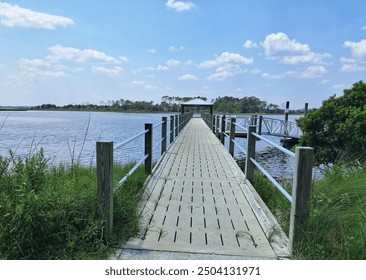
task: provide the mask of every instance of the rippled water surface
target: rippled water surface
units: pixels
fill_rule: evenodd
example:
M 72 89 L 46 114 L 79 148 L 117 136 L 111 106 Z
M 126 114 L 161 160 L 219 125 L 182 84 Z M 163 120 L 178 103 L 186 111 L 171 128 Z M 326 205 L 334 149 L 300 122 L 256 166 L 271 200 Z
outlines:
M 79 162 L 86 165 L 95 164 L 95 148 L 97 140 L 110 140 L 117 144 L 144 130 L 144 123 L 150 123 L 157 124 L 161 122 L 163 116 L 169 117 L 169 115 L 159 114 L 131 113 L 85 112 L 41 111 L 26 111 L 22 112 L 0 112 L 0 156 L 8 156 L 11 149 L 16 155 L 23 157 L 43 147 L 45 155 L 50 158 L 53 164 Z M 282 153 L 269 147 L 263 141 L 257 141 L 257 148 L 258 154 L 257 159 L 277 177 L 291 177 L 293 170 L 293 160 Z M 144 139 L 141 137 L 116 151 L 114 155 L 114 160 L 122 163 L 140 160 L 143 156 Z M 153 133 L 154 145 L 161 139 L 161 126 L 157 126 Z M 160 152 L 160 146 L 154 152 L 153 161 L 158 160 Z M 241 144 L 246 150 L 246 139 L 236 139 Z M 280 143 L 280 137 L 268 137 L 276 143 Z M 235 148 L 235 157 L 240 157 L 242 153 L 239 149 Z M 283 115 L 277 117 L 283 119 Z M 225 145 L 228 146 L 228 140 Z
M 62 163 L 70 163 L 79 160 L 84 164 L 95 163 L 95 151 L 96 141 L 101 140 L 110 140 L 117 144 L 144 130 L 144 123 L 150 123 L 157 124 L 161 122 L 163 116 L 169 116 L 160 114 L 147 114 L 92 112 L 27 111 L 23 112 L 0 112 L 0 143 L 0 155 L 7 156 L 10 149 L 17 155 L 24 156 L 43 147 L 47 157 L 51 157 L 53 162 Z M 143 156 L 143 137 L 141 137 L 117 151 L 114 156 L 116 161 L 123 162 L 135 161 L 139 159 Z M 153 132 L 154 140 L 157 141 L 161 134 L 161 125 Z M 158 158 L 159 150 L 155 151 L 154 158 Z

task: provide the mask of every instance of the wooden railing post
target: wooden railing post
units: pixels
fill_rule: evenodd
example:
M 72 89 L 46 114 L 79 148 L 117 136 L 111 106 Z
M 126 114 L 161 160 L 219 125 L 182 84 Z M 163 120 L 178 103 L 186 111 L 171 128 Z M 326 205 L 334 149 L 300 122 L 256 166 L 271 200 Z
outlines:
M 161 150 L 161 155 L 162 155 L 166 152 L 167 140 L 167 117 L 162 117 L 162 123 L 163 121 L 162 126 L 161 135 L 162 139 Z
M 145 123 L 145 130 L 149 130 L 145 133 L 145 155 L 148 155 L 146 159 L 145 160 L 145 173 L 147 174 L 151 174 L 152 172 L 152 148 L 153 130 L 153 125 L 150 123 Z
M 259 117 L 258 132 L 259 135 L 262 135 L 262 128 L 263 116 L 262 115 L 260 116 Z
M 235 146 L 233 141 L 235 138 L 235 131 L 236 125 L 235 127 L 236 119 L 237 118 L 233 117 L 231 118 L 230 127 L 230 133 L 229 148 L 229 152 L 234 158 L 234 146 Z
M 217 114 L 216 119 L 216 137 L 219 138 L 219 128 L 220 124 L 219 119 L 220 118 Z
M 113 141 L 98 141 L 96 144 L 96 153 L 97 175 L 97 196 L 101 217 L 104 222 L 105 229 L 108 234 L 111 234 L 113 230 Z
M 212 115 L 212 131 L 214 134 L 216 130 L 215 125 L 216 127 L 216 116 L 214 115 Z
M 175 115 L 175 137 L 177 137 L 179 133 L 178 130 L 178 115 Z
M 220 139 L 222 144 L 225 145 L 225 138 L 226 122 L 226 117 L 227 116 L 223 115 L 221 121 L 221 132 Z
M 256 131 L 256 126 L 252 125 L 248 127 L 247 136 L 247 152 L 246 157 L 245 176 L 248 181 L 253 182 L 254 174 L 254 167 L 255 167 L 254 163 L 249 159 L 254 158 L 255 158 L 255 152 L 256 140 L 255 136 L 251 134 Z
M 174 139 L 174 117 L 172 114 L 170 117 L 170 144 L 173 143 Z
M 297 147 L 295 151 L 295 166 L 293 182 L 292 193 L 291 214 L 290 218 L 289 241 L 289 248 L 290 254 L 296 246 L 301 236 L 306 229 L 308 219 L 310 210 L 310 195 L 312 178 L 313 158 L 314 151 L 313 148 L 307 147 Z

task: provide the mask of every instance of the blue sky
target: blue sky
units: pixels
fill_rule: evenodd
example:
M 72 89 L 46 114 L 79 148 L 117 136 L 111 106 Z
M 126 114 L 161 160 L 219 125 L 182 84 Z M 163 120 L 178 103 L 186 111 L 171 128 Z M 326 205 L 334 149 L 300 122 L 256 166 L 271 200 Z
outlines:
M 99 104 L 103 101 L 122 99 L 160 102 L 162 96 L 204 96 L 210 99 L 227 95 L 236 97 L 255 96 L 265 101 L 280 105 L 290 100 L 291 108 L 302 108 L 306 101 L 311 108 L 320 106 L 323 100 L 334 94 L 340 95 L 355 82 L 366 78 L 366 2 L 362 0 L 337 1 L 315 0 L 300 1 L 246 0 L 199 0 L 185 1 L 163 0 L 51 0 L 20 0 L 0 2 L 0 105 L 36 105 L 47 103 L 60 105 L 90 103 Z

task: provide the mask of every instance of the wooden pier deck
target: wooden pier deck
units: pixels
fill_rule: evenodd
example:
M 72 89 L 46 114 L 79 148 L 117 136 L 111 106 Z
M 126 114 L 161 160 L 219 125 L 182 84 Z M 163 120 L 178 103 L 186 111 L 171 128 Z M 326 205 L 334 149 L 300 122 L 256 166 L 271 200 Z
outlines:
M 140 236 L 130 240 L 115 255 L 115 259 L 152 259 L 152 252 L 158 253 L 160 259 L 189 259 L 196 255 L 200 259 L 222 258 L 229 257 L 236 259 L 271 259 L 286 258 L 288 254 L 286 237 L 280 229 L 276 221 L 249 183 L 245 180 L 244 175 L 233 159 L 225 148 L 200 118 L 193 118 L 187 125 L 167 152 L 148 185 L 147 189 L 152 190 L 144 208 Z

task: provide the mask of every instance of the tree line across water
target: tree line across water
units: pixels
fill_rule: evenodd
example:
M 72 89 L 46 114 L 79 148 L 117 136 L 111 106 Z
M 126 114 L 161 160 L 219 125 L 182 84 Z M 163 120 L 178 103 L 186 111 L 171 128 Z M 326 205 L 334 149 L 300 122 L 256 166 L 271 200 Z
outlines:
M 180 112 L 180 104 L 197 98 L 207 101 L 209 100 L 205 97 L 198 96 L 196 97 L 179 97 L 163 96 L 160 103 L 155 103 L 152 101 L 133 101 L 125 99 L 101 101 L 99 105 L 89 103 L 81 104 L 70 104 L 62 106 L 57 106 L 54 104 L 43 104 L 32 108 L 32 109 L 55 110 L 69 110 L 92 111 L 102 111 L 125 112 Z M 215 112 L 230 113 L 256 113 L 279 114 L 284 113 L 284 108 L 282 108 L 278 105 L 261 100 L 254 96 L 239 98 L 226 96 L 213 99 L 209 102 L 213 103 Z M 291 113 L 301 113 L 302 110 L 291 110 Z

